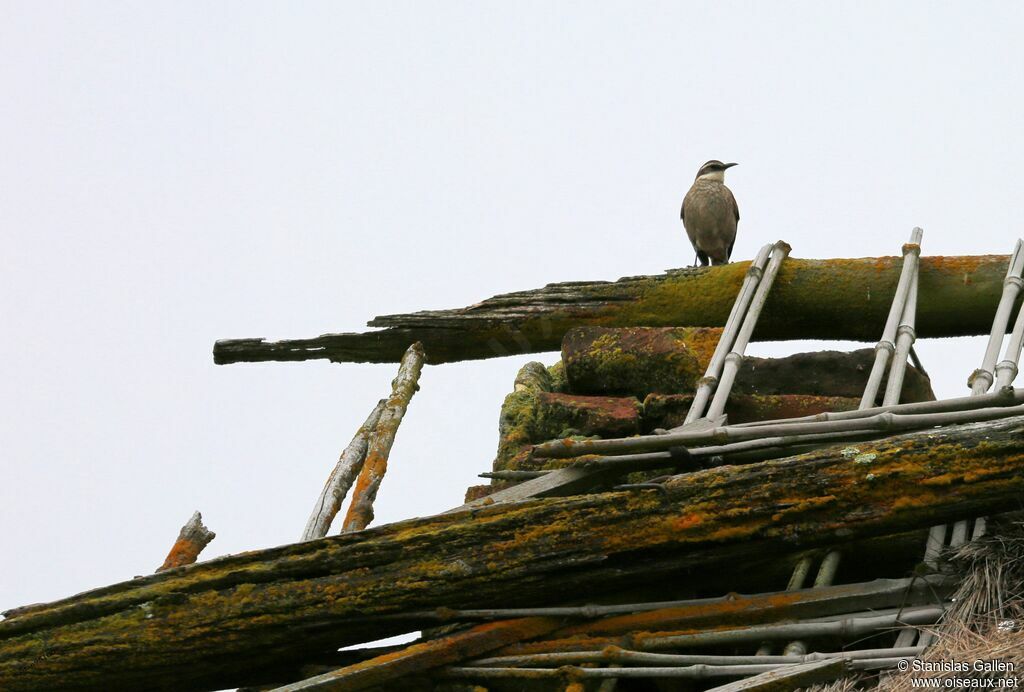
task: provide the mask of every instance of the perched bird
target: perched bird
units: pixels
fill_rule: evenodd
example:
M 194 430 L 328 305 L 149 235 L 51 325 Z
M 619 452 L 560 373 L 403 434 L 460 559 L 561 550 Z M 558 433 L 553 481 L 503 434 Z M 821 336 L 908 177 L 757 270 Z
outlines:
M 732 193 L 724 183 L 725 170 L 738 164 L 712 160 L 705 163 L 699 170 L 693 184 L 685 196 L 681 209 L 681 216 L 687 235 L 697 254 L 697 260 L 702 266 L 713 265 L 727 264 L 733 250 L 738 222 L 740 217 L 736 201 Z

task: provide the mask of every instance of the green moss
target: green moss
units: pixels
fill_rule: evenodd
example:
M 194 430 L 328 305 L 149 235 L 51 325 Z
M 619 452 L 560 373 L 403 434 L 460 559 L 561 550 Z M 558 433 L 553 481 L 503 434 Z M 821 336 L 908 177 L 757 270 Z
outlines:
M 502 406 L 499 418 L 499 440 L 496 458 L 493 466 L 494 470 L 507 470 L 514 467 L 510 465 L 513 459 L 521 455 L 524 448 L 532 444 L 537 412 L 537 393 L 529 391 L 515 391 L 506 396 Z
M 560 360 L 547 368 L 551 381 L 551 387 L 550 391 L 560 393 L 564 393 L 569 391 L 564 363 Z
M 697 328 L 633 327 L 627 328 L 579 327 L 568 332 L 563 340 L 562 351 L 570 389 L 573 393 L 597 395 L 601 394 L 643 396 L 652 392 L 675 393 L 691 390 L 695 382 L 704 372 L 720 336 L 720 330 Z

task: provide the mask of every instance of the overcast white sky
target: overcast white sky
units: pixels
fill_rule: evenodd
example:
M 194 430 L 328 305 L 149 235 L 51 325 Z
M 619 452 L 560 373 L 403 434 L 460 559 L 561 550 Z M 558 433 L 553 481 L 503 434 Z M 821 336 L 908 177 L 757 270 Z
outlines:
M 783 237 L 801 258 L 895 254 L 915 224 L 925 228 L 925 254 L 1007 253 L 1020 231 L 1022 19 L 1020 3 L 465 2 L 461 3 L 48 3 L 0 1 L 0 524 L 0 609 L 58 597 L 153 571 L 195 508 L 218 534 L 204 558 L 295 541 L 336 455 L 395 376 L 395 366 L 308 364 L 213 365 L 212 342 L 223 337 L 300 337 L 359 329 L 372 315 L 466 305 L 496 293 L 566 280 L 609 279 L 689 264 L 693 256 L 678 219 L 679 203 L 699 164 L 712 157 L 741 162 L 728 176 L 743 214 L 734 259 L 749 258 L 762 243 Z M 499 406 L 525 356 L 428 368 L 399 435 L 377 505 L 378 524 L 454 507 L 493 458 Z M 980 360 L 983 342 L 975 339 L 920 344 L 940 396 L 966 394 L 965 379 Z M 807 348 L 790 343 L 753 348 L 759 355 Z

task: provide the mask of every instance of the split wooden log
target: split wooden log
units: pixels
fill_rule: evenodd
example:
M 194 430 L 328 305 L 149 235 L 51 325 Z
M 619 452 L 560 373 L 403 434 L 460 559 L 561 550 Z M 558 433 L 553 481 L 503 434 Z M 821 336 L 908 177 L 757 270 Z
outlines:
M 181 529 L 178 537 L 162 565 L 155 571 L 160 572 L 174 568 L 195 563 L 202 550 L 215 538 L 216 534 L 203 525 L 201 513 L 197 510 Z
M 391 683 L 399 678 L 458 662 L 518 641 L 541 636 L 557 628 L 562 622 L 554 618 L 525 618 L 478 625 L 467 631 L 412 645 L 400 651 L 377 657 L 278 688 L 274 692 L 301 692 L 315 690 L 323 692 L 352 692 Z
M 397 431 L 413 395 L 418 388 L 418 382 L 425 359 L 423 345 L 417 341 L 407 349 L 402 359 L 398 374 L 392 384 L 392 392 L 381 413 L 369 442 L 364 463 L 357 479 L 351 503 L 343 524 L 343 532 L 363 530 L 373 519 L 373 503 L 386 471 L 388 459 Z
M 326 359 L 338 362 L 397 362 L 410 343 L 422 340 L 433 364 L 559 350 L 563 335 L 573 326 L 672 326 L 723 327 L 750 263 L 738 262 L 720 267 L 671 270 L 661 275 L 630 277 L 614 281 L 555 283 L 540 289 L 500 295 L 466 308 L 377 317 L 368 324 L 384 330 L 364 333 L 328 334 L 314 338 L 268 342 L 260 338 L 219 340 L 213 347 L 216 363 Z M 814 260 L 789 258 L 781 269 L 754 340 L 817 339 L 875 340 L 883 328 L 902 265 L 902 257 Z M 991 314 L 999 301 L 1008 257 L 1003 255 L 922 258 L 920 262 L 920 297 L 917 331 L 921 338 L 988 334 Z M 857 320 L 835 319 L 835 315 L 858 315 Z
M 371 438 L 387 402 L 384 398 L 378 403 L 343 452 L 328 479 L 316 503 L 300 540 L 306 541 L 326 536 L 335 517 L 350 487 L 362 470 Z
M 669 480 L 663 492 L 609 493 L 527 502 L 412 520 L 368 530 L 224 558 L 126 582 L 65 599 L 0 622 L 0 689 L 15 691 L 47 689 L 96 690 L 138 687 L 157 691 L 219 689 L 275 679 L 269 672 L 335 648 L 406 632 L 408 625 L 372 616 L 435 608 L 551 605 L 588 599 L 671 576 L 678 582 L 690 570 L 702 573 L 771 555 L 1016 508 L 1024 488 L 1024 417 L 988 423 L 950 426 L 858 445 L 859 457 L 851 459 L 838 446 L 778 461 L 708 470 Z

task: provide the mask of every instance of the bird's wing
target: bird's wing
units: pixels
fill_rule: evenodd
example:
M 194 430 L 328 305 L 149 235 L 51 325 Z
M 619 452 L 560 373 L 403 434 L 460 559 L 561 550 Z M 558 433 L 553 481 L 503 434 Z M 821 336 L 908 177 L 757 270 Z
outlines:
M 735 218 L 737 222 L 740 220 L 740 215 L 737 203 L 735 197 L 728 188 L 725 188 L 728 193 L 731 200 Z

